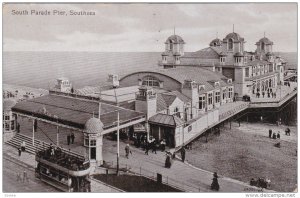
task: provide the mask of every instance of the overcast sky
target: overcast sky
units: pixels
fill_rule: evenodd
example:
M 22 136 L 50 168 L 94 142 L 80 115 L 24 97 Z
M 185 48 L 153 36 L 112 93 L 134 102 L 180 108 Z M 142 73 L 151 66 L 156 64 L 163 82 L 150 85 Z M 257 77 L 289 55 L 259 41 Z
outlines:
M 222 39 L 229 33 L 233 31 L 232 24 L 235 24 L 235 31 L 245 38 L 246 44 L 245 48 L 249 51 L 255 50 L 255 42 L 264 36 L 265 31 L 268 38 L 274 42 L 273 51 L 297 52 L 297 3 L 270 3 L 256 4 L 113 4 L 33 4 L 7 4 L 3 6 L 3 51 L 10 51 L 124 51 L 155 51 L 160 52 L 164 50 L 164 43 L 168 36 L 172 35 L 176 26 L 176 34 L 181 36 L 186 41 L 185 51 L 195 51 L 207 47 L 210 41 L 217 36 Z M 58 16 L 40 16 L 30 15 L 31 9 L 40 11 L 47 10 L 52 13 L 54 9 L 64 11 L 69 15 Z M 95 16 L 70 16 L 68 10 L 81 11 L 95 11 Z M 11 10 L 27 10 L 29 15 L 13 15 Z

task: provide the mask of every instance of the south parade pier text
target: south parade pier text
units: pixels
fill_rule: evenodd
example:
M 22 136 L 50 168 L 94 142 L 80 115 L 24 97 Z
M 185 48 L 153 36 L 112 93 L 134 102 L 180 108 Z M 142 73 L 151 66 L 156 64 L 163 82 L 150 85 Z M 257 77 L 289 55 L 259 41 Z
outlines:
M 92 15 L 96 15 L 96 13 L 92 11 L 79 11 L 71 10 L 67 11 L 61 10 L 12 10 L 11 13 L 13 15 L 22 15 L 27 16 L 25 15 L 38 16 L 45 16 L 49 15 L 62 16 L 69 16 L 67 15 L 76 16 L 85 15 L 87 16 Z

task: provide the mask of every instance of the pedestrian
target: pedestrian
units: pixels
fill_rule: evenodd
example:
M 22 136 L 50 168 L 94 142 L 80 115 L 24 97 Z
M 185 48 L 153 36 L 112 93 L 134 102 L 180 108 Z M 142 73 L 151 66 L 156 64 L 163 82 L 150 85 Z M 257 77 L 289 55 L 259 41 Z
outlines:
M 70 135 L 68 133 L 67 138 L 67 144 L 70 145 Z
M 186 152 L 184 146 L 181 148 L 181 155 L 182 161 L 184 164 L 185 158 L 185 156 Z
M 213 177 L 213 181 L 211 185 L 211 190 L 219 191 L 220 185 L 219 187 L 218 178 L 217 172 L 214 172 Z
M 24 140 L 21 144 L 21 149 L 24 153 L 25 152 L 26 146 L 26 144 Z
M 22 178 L 20 173 L 18 171 L 17 176 L 17 181 L 22 181 Z
M 125 147 L 126 158 L 128 159 L 129 157 L 129 153 L 133 154 L 132 153 L 130 149 L 129 145 L 128 143 Z
M 166 150 L 165 149 L 166 143 L 164 139 L 163 138 L 160 144 L 161 146 L 161 150 L 162 152 Z
M 74 144 L 74 142 L 75 136 L 73 132 L 71 134 L 71 143 Z
M 156 142 L 155 138 L 153 139 L 151 145 L 152 143 L 152 153 L 158 154 L 156 152 Z
M 290 136 L 290 129 L 288 128 L 285 130 L 285 134 L 288 136 Z
M 145 143 L 145 154 L 148 155 L 149 149 L 149 142 L 147 140 Z
M 29 179 L 26 171 L 24 169 L 23 174 L 23 182 L 27 181 L 27 183 Z
M 18 148 L 18 153 L 20 158 L 22 152 L 21 148 Z
M 277 135 L 277 139 L 280 139 L 280 132 L 278 131 Z
M 167 152 L 166 155 L 165 166 L 166 168 L 170 168 L 171 166 L 171 154 Z
M 17 128 L 16 126 L 17 130 L 17 133 L 21 132 L 20 131 L 20 125 L 21 124 L 17 123 Z
M 275 139 L 276 139 L 277 135 L 276 137 L 276 133 L 273 133 L 273 134 L 272 138 Z
M 272 138 L 272 131 L 273 130 L 269 129 L 269 138 Z

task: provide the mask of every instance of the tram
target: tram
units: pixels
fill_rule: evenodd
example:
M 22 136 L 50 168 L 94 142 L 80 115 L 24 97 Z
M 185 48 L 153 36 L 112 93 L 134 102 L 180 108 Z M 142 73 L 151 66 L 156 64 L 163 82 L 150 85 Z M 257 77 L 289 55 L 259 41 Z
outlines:
M 36 154 L 37 167 L 35 173 L 37 178 L 48 184 L 53 186 L 58 189 L 65 192 L 91 192 L 90 177 L 89 178 L 90 171 L 90 162 L 85 160 L 83 157 L 76 156 L 60 149 L 61 148 L 55 149 L 51 147 L 47 149 L 38 151 Z

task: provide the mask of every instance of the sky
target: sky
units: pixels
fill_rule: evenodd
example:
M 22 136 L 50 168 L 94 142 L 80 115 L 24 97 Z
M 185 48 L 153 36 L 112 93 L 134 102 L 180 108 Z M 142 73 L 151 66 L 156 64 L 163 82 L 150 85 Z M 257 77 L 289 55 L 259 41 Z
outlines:
M 185 51 L 192 52 L 208 47 L 209 42 L 217 37 L 221 39 L 225 38 L 227 34 L 232 32 L 234 23 L 234 32 L 245 38 L 245 50 L 254 52 L 256 42 L 265 35 L 274 42 L 273 51 L 279 52 L 297 52 L 297 3 L 273 3 L 229 4 L 156 4 L 94 4 L 3 4 L 3 51 L 87 51 L 110 52 L 163 52 L 165 47 L 164 43 L 168 37 L 174 34 L 180 35 L 186 43 Z M 71 10 L 78 12 L 82 11 L 95 13 L 95 15 L 83 16 L 85 15 L 75 16 L 70 14 Z M 49 11 L 51 15 L 31 15 L 31 10 L 42 11 Z M 65 11 L 65 15 L 54 15 L 53 10 Z M 15 11 L 28 11 L 28 15 L 17 15 Z

